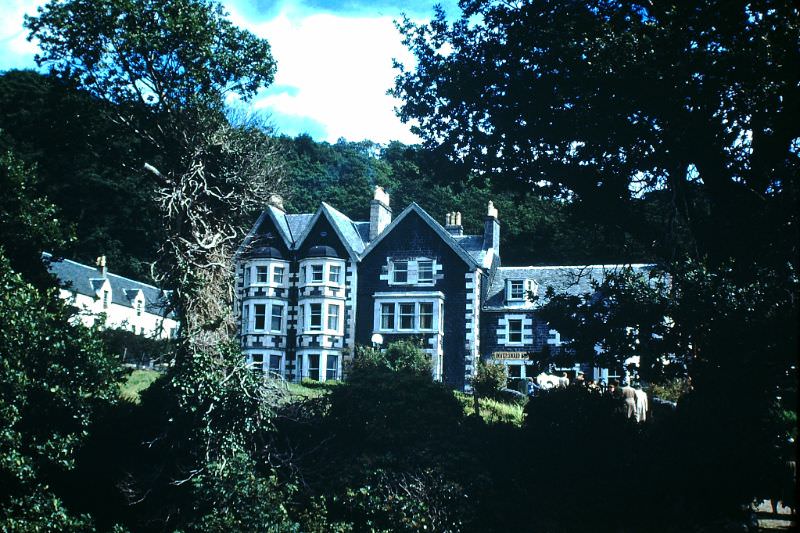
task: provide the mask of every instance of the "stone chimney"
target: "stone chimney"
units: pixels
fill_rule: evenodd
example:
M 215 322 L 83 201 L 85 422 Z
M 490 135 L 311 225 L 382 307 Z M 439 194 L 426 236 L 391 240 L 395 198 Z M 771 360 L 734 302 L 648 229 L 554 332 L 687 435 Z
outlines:
M 390 223 L 392 219 L 392 211 L 390 207 L 390 200 L 389 196 L 382 187 L 376 185 L 373 199 L 370 204 L 370 215 L 369 238 L 370 241 L 374 240 Z
M 455 236 L 459 236 L 463 235 L 463 230 L 461 214 L 460 212 L 451 212 L 447 214 L 445 220 L 445 229 L 450 233 Z
M 106 264 L 106 257 L 107 256 L 104 255 L 97 257 L 96 262 L 97 269 L 102 277 L 105 278 L 107 273 Z
M 484 249 L 493 248 L 495 255 L 499 256 L 500 236 L 500 225 L 498 219 L 498 211 L 494 206 L 492 201 L 488 201 L 487 214 L 485 219 L 484 238 Z

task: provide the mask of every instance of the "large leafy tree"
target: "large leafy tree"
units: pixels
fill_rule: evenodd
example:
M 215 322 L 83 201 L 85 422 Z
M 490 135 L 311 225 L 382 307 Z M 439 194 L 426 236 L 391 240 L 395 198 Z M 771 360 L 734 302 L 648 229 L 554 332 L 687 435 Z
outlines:
M 255 207 L 261 207 L 277 184 L 272 146 L 264 132 L 252 121 L 233 120 L 224 102 L 230 98 L 247 99 L 273 80 L 275 65 L 268 42 L 232 25 L 218 2 L 207 0 L 178 0 L 166 3 L 149 0 L 53 0 L 25 22 L 44 51 L 38 61 L 109 105 L 108 117 L 143 142 L 154 156 L 139 161 L 154 185 L 154 200 L 161 210 L 165 233 L 158 264 L 163 283 L 173 290 L 182 330 L 175 365 L 156 391 L 142 401 L 143 408 L 154 412 L 136 443 L 134 456 L 144 459 L 130 468 L 133 477 L 124 484 L 145 523 L 159 522 L 165 527 L 265 529 L 283 519 L 277 502 L 264 513 L 252 512 L 262 523 L 237 524 L 236 507 L 242 499 L 262 498 L 270 490 L 278 500 L 263 445 L 263 433 L 269 430 L 273 403 L 262 383 L 246 367 L 237 344 L 230 339 L 232 321 L 230 301 L 233 251 L 241 240 L 241 219 Z M 148 450 L 141 450 L 141 442 L 151 443 Z M 216 517 L 204 515 L 220 510 Z
M 163 280 L 174 289 L 183 324 L 184 338 L 213 345 L 216 333 L 225 333 L 230 323 L 224 319 L 231 250 L 240 238 L 239 224 L 242 214 L 263 203 L 276 182 L 266 137 L 255 128 L 230 124 L 224 104 L 228 97 L 251 98 L 260 87 L 272 82 L 276 66 L 267 41 L 233 25 L 218 2 L 207 0 L 180 0 L 165 4 L 151 0 L 106 0 L 99 2 L 79 0 L 55 0 L 42 7 L 37 16 L 25 19 L 32 38 L 38 39 L 43 52 L 36 60 L 114 107 L 108 116 L 147 144 L 157 153 L 147 164 L 157 188 L 156 197 L 164 215 L 166 238 L 161 251 Z
M 463 16 L 451 24 L 441 11 L 430 24 L 417 25 L 407 19 L 399 25 L 418 64 L 412 69 L 400 68 L 393 93 L 404 100 L 399 110 L 401 119 L 420 121 L 416 131 L 429 146 L 476 170 L 541 186 L 544 192 L 563 195 L 585 204 L 588 211 L 631 227 L 631 198 L 649 190 L 668 189 L 671 224 L 691 229 L 690 250 L 723 259 L 733 252 L 748 258 L 753 251 L 774 256 L 773 242 L 794 248 L 797 236 L 794 209 L 797 196 L 800 78 L 796 66 L 800 61 L 800 8 L 789 1 L 638 2 L 567 2 L 474 0 L 461 2 Z M 764 240 L 766 227 L 781 234 Z
M 107 352 L 95 331 L 71 323 L 69 310 L 53 289 L 40 293 L 9 266 L 11 265 L 0 247 L 0 400 L 0 508 L 0 529 L 28 531 L 86 529 L 89 523 L 87 517 L 68 512 L 54 488 L 74 466 L 77 450 L 84 444 L 91 424 L 117 399 L 120 369 L 114 357 Z
M 705 468 L 706 478 L 725 479 L 727 503 L 745 503 L 757 490 L 757 477 L 776 456 L 791 456 L 792 444 L 776 445 L 776 427 L 769 415 L 774 405 L 795 410 L 797 341 L 797 212 L 800 128 L 800 6 L 789 1 L 581 2 L 462 0 L 463 15 L 451 24 L 441 11 L 431 23 L 419 25 L 405 19 L 399 26 L 418 62 L 412 70 L 401 67 L 393 93 L 403 99 L 400 118 L 417 121 L 426 145 L 484 174 L 528 186 L 581 207 L 586 215 L 613 220 L 643 240 L 647 221 L 663 224 L 665 239 L 659 249 L 671 275 L 667 311 L 674 321 L 675 348 L 687 364 L 696 387 L 684 418 L 698 457 L 715 457 Z M 637 280 L 620 280 L 622 285 L 604 287 L 623 300 L 581 301 L 555 300 L 551 319 L 581 336 L 611 346 L 629 342 L 619 334 L 649 317 L 649 341 L 663 317 L 646 295 L 637 296 Z M 652 199 L 654 211 L 637 209 L 641 198 Z

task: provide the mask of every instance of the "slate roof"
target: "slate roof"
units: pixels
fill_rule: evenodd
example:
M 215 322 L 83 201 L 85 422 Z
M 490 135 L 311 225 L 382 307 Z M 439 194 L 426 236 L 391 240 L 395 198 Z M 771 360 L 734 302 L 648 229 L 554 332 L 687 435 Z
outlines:
M 556 293 L 564 293 L 577 296 L 593 292 L 592 281 L 602 281 L 606 273 L 612 273 L 628 267 L 632 268 L 636 272 L 648 272 L 655 267 L 651 264 L 630 264 L 628 265 L 595 265 L 573 266 L 545 266 L 501 267 L 497 268 L 487 294 L 483 309 L 488 311 L 519 310 L 524 308 L 531 309 L 538 307 L 546 303 L 545 293 L 548 287 L 553 287 Z M 505 288 L 506 280 L 533 279 L 538 285 L 538 293 L 539 299 L 535 305 L 520 303 L 505 303 Z
M 484 249 L 484 240 L 483 235 L 463 235 L 461 236 L 454 236 L 455 241 L 479 264 L 483 264 L 484 259 L 486 255 L 486 249 Z
M 456 238 L 416 203 L 412 202 L 408 207 L 402 211 L 398 217 L 394 219 L 374 241 L 370 242 L 364 251 L 363 256 L 367 254 L 407 216 L 412 212 L 416 212 L 442 239 L 446 243 L 469 265 L 473 267 L 482 265 L 473 256 L 468 253 L 466 249 L 459 244 Z M 467 237 L 471 236 L 462 236 L 462 238 Z
M 271 215 L 276 222 L 280 232 L 285 233 L 285 239 L 290 249 L 297 249 L 304 239 L 319 216 L 325 216 L 332 224 L 348 250 L 355 257 L 362 257 L 373 243 L 369 242 L 369 221 L 354 221 L 324 201 L 316 213 L 287 214 L 273 206 L 268 206 L 261 215 L 238 250 L 237 255 L 241 254 L 256 236 L 255 234 L 265 217 Z M 375 241 L 379 240 L 387 233 L 392 230 L 398 221 L 411 211 L 415 211 L 471 266 L 482 266 L 487 256 L 484 248 L 483 235 L 468 235 L 454 236 L 420 207 L 416 203 L 412 203 L 390 223 L 381 235 Z
M 286 214 L 285 216 L 290 232 L 293 244 L 296 244 L 299 237 L 303 234 L 314 215 L 313 213 L 307 213 L 303 214 Z
M 52 255 L 44 252 L 43 256 L 48 262 L 48 269 L 58 280 L 61 287 L 67 290 L 74 291 L 80 294 L 96 298 L 96 293 L 107 279 L 111 287 L 112 303 L 127 307 L 133 308 L 133 298 L 140 289 L 143 293 L 146 312 L 160 316 L 173 318 L 172 313 L 168 313 L 168 302 L 162 290 L 154 286 L 109 273 L 103 278 L 97 268 L 66 259 L 51 262 Z

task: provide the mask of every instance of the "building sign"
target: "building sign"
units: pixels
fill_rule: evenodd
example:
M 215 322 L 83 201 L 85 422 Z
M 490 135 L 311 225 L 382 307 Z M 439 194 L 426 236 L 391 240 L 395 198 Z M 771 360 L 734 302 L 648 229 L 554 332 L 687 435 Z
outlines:
M 525 360 L 529 359 L 527 352 L 507 351 L 503 352 L 493 352 L 492 357 L 494 359 L 514 359 Z

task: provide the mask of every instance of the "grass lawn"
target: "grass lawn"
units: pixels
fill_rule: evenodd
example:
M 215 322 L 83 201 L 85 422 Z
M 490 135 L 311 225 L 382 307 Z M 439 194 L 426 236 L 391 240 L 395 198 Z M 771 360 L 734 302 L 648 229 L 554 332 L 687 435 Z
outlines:
M 517 426 L 522 426 L 524 406 L 514 403 L 507 403 L 485 398 L 479 398 L 480 406 L 481 418 L 486 422 L 491 424 L 496 423 L 508 423 Z M 461 403 L 464 409 L 466 415 L 474 415 L 473 400 L 473 396 L 459 392 L 455 392 L 456 397 Z
M 140 394 L 162 375 L 154 370 L 137 369 L 132 371 L 124 382 L 120 386 L 120 397 L 124 400 L 137 404 L 140 402 Z

